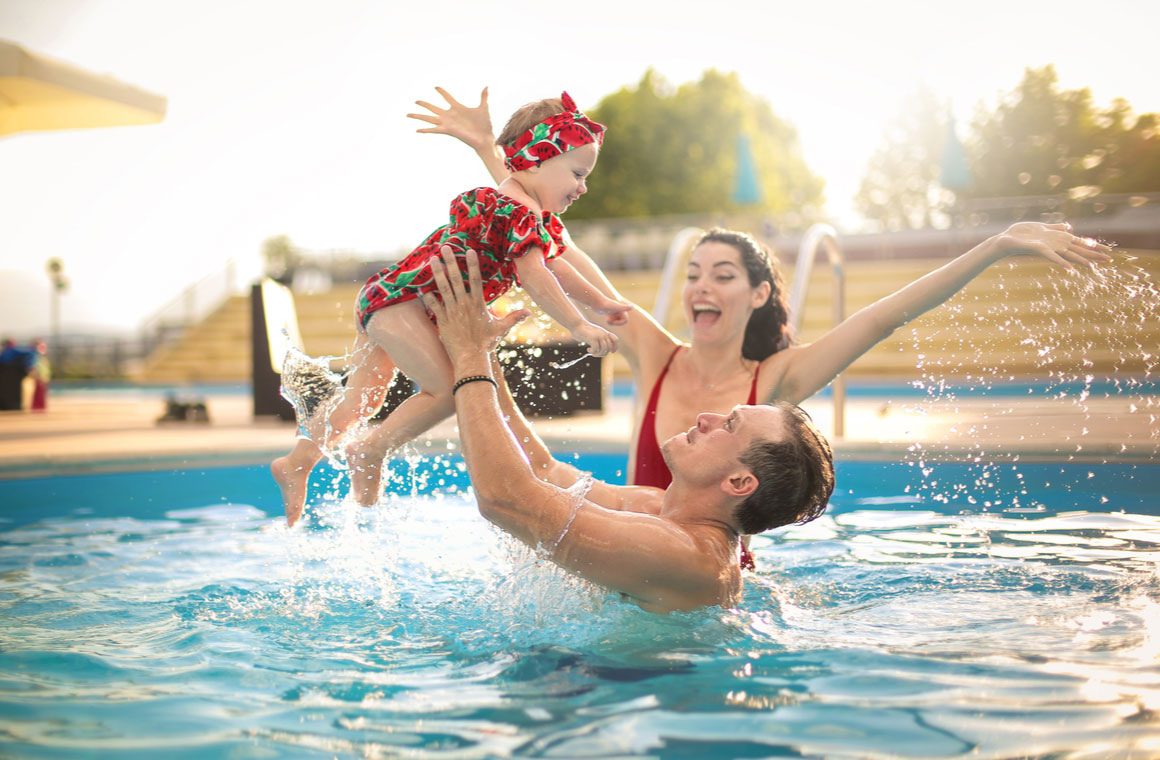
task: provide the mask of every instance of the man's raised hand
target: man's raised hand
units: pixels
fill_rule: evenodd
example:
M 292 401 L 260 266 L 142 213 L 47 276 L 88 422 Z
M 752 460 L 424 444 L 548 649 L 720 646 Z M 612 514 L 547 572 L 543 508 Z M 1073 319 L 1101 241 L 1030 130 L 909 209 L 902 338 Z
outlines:
M 444 244 L 438 257 L 431 258 L 430 265 L 440 299 L 428 294 L 421 295 L 422 301 L 435 317 L 438 324 L 440 337 L 454 364 L 458 356 L 478 354 L 491 351 L 511 328 L 531 313 L 525 309 L 516 310 L 498 318 L 491 313 L 484 302 L 481 276 L 476 251 L 468 249 L 465 255 L 468 276 L 466 289 L 452 248 Z

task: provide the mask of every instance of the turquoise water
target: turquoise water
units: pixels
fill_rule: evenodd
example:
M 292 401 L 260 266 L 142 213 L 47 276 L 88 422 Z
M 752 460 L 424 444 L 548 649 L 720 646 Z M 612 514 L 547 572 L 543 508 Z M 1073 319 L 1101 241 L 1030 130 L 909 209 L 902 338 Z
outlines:
M 276 495 L 263 468 L 126 473 L 0 482 L 0 756 L 8 758 L 654 757 L 1001 758 L 1160 757 L 1160 466 L 841 464 L 832 510 L 816 522 L 754 539 L 757 564 L 739 609 L 654 616 L 563 575 L 485 524 L 464 494 L 461 462 L 446 458 L 435 467 L 402 465 L 397 486 L 378 509 L 362 510 L 325 493 L 343 484 L 323 473 L 308 523 L 292 532 L 279 525 Z M 586 457 L 581 463 L 614 480 L 624 461 L 615 457 Z

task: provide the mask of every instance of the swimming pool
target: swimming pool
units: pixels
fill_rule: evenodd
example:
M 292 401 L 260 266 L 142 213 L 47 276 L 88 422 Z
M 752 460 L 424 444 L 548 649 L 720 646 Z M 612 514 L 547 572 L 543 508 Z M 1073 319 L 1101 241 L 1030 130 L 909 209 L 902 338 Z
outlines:
M 123 473 L 1 481 L 0 578 L 0 756 L 26 758 L 635 757 L 690 758 L 798 756 L 856 758 L 1160 757 L 1160 465 L 840 463 L 832 510 L 820 520 L 753 540 L 759 571 L 748 576 L 742 606 L 657 617 L 566 577 L 489 528 L 460 489 L 466 481 L 459 459 L 444 456 L 435 464 L 400 464 L 399 481 L 378 509 L 362 510 L 323 493 L 343 485 L 323 471 L 308 524 L 291 532 L 279 526 L 277 495 L 262 467 Z M 585 455 L 580 464 L 614 479 L 624 459 Z

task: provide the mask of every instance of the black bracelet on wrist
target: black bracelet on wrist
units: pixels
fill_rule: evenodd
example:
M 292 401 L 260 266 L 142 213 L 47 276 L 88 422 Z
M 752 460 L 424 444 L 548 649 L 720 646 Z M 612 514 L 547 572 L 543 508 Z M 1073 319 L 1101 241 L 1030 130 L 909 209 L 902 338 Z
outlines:
M 470 375 L 460 379 L 454 384 L 452 393 L 453 395 L 464 385 L 474 382 L 489 382 L 498 389 L 498 386 L 495 380 L 491 377 L 487 375 Z

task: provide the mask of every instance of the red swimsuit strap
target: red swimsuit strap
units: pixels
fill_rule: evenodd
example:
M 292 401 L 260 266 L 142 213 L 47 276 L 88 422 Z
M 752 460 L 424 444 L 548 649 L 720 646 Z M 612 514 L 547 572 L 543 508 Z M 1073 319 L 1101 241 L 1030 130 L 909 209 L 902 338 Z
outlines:
M 637 485 L 648 485 L 665 489 L 671 482 L 671 474 L 661 455 L 655 429 L 656 416 L 660 390 L 672 362 L 681 346 L 677 346 L 673 350 L 652 387 L 642 420 L 638 436 L 635 466 L 632 482 Z
M 651 485 L 665 489 L 671 482 L 671 476 L 660 452 L 655 430 L 657 408 L 661 387 L 673 360 L 682 346 L 677 346 L 670 355 L 651 390 L 639 432 L 635 472 L 633 482 L 638 485 Z M 741 569 L 752 571 L 756 569 L 753 557 L 744 544 L 739 541 Z M 755 370 L 747 403 L 754 406 L 757 402 L 757 384 L 760 365 Z

